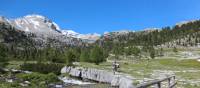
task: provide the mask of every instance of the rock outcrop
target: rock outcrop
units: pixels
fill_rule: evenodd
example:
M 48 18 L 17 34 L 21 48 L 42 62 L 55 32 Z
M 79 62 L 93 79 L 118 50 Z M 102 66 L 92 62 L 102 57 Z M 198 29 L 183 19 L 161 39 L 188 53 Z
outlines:
M 65 67 L 67 66 L 63 67 L 61 70 L 61 73 L 69 73 L 69 75 L 85 79 L 87 79 L 99 82 L 105 83 L 109 83 L 113 86 L 118 86 L 120 88 L 135 88 L 133 84 L 132 78 L 131 77 L 120 74 L 116 74 L 115 76 L 112 72 L 108 72 L 104 70 L 100 70 L 91 68 L 73 67 Z

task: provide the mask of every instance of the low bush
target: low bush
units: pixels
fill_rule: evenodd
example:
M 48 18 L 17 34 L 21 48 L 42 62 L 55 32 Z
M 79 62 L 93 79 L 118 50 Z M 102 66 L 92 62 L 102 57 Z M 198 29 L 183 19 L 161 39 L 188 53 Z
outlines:
M 12 83 L 4 82 L 0 82 L 0 88 L 21 88 L 21 85 L 20 87 L 19 83 L 14 82 Z
M 57 76 L 53 73 L 45 74 L 38 73 L 24 74 L 23 73 L 15 75 L 17 76 L 17 78 L 23 79 L 25 81 L 30 81 L 32 84 L 41 85 L 41 83 L 44 83 L 44 85 L 50 83 L 60 82 L 59 81 L 59 80 Z
M 21 70 L 26 70 L 36 72 L 45 73 L 43 74 L 53 73 L 57 75 L 59 75 L 61 70 L 61 68 L 65 65 L 60 64 L 46 63 L 26 63 L 20 66 Z

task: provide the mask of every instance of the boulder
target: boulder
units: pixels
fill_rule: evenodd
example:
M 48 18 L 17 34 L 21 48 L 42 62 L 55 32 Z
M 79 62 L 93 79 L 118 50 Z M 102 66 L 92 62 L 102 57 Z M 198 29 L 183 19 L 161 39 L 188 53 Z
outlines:
M 119 81 L 119 88 L 136 88 L 133 86 L 133 82 L 132 79 L 125 77 L 121 77 Z
M 134 88 L 133 82 L 131 77 L 129 75 L 129 77 L 122 74 L 115 75 L 111 72 L 105 71 L 106 70 L 101 70 L 90 68 L 74 67 L 68 67 L 66 66 L 61 69 L 61 73 L 68 73 L 72 76 L 79 77 L 85 79 L 89 79 L 91 80 L 100 82 L 105 83 L 110 83 L 112 87 L 113 86 L 118 86 L 120 88 Z
M 102 70 L 93 69 L 89 68 L 85 68 L 87 69 L 83 69 L 82 72 L 82 76 L 80 77 L 85 78 L 92 80 L 100 82 L 109 83 L 112 81 L 112 75 L 109 73 Z
M 81 77 L 81 70 L 83 69 L 79 68 L 71 68 L 69 72 L 70 75 L 73 76 L 77 77 Z
M 71 68 L 71 67 L 64 66 L 61 70 L 61 73 L 69 73 L 69 72 Z
M 121 76 L 118 75 L 114 76 L 114 77 L 111 82 L 111 86 L 119 86 L 119 83 L 120 77 Z

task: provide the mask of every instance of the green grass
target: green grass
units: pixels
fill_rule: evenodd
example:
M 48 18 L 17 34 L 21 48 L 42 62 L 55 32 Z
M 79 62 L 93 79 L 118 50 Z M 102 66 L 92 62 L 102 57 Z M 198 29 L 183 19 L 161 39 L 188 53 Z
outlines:
M 6 68 L 11 69 L 20 69 L 20 65 L 21 65 L 25 62 L 23 61 L 9 61 L 7 66 L 6 67 Z M 36 63 L 36 61 L 27 61 L 27 63 Z
M 177 72 L 176 75 L 178 75 L 185 79 L 190 80 L 196 80 L 200 79 L 200 72 Z
M 200 70 L 200 62 L 197 61 L 192 59 L 181 60 L 173 59 L 151 59 L 153 60 L 149 60 L 149 62 L 146 60 L 141 60 L 136 62 L 138 63 L 126 62 L 119 62 L 120 66 L 120 71 L 127 73 L 130 73 L 130 71 L 141 71 L 141 70 L 149 72 L 149 71 L 156 70 L 174 70 L 172 71 L 181 70 L 179 71 L 186 70 L 194 70 L 192 69 Z M 84 67 L 88 67 L 102 69 L 112 70 L 112 63 L 110 62 L 106 62 L 102 63 L 99 65 L 97 65 L 89 63 L 82 62 L 79 64 L 81 64 L 80 66 Z
M 170 67 L 175 67 L 188 68 L 193 68 L 200 69 L 200 63 L 197 61 L 193 59 L 182 60 L 172 59 L 165 59 L 161 60 L 162 59 L 158 60 L 160 63 L 160 64 Z
M 119 72 L 126 73 L 131 75 L 135 78 L 140 79 L 146 78 L 150 78 L 151 74 L 155 70 L 164 70 L 175 71 L 179 71 L 181 72 L 176 72 L 175 75 L 180 78 L 182 78 L 188 80 L 195 80 L 200 79 L 200 72 L 192 72 L 184 73 L 180 71 L 191 70 L 200 70 L 200 62 L 197 61 L 193 59 L 174 59 L 167 58 L 163 59 L 153 59 L 148 61 L 143 59 L 138 61 L 131 60 L 133 61 L 127 60 L 128 61 L 119 62 L 120 66 Z M 97 65 L 89 63 L 81 62 L 81 66 L 86 67 L 92 68 L 103 69 L 110 71 L 112 71 L 112 63 L 110 62 L 106 62 L 102 63 L 99 65 Z M 183 86 L 183 88 L 195 88 L 200 87 L 200 86 L 195 85 L 190 85 L 182 84 L 180 81 L 178 86 Z M 136 80 L 134 83 L 138 83 Z
M 99 65 L 94 64 L 94 63 L 80 62 L 80 66 L 83 67 L 87 67 L 100 69 L 105 70 L 112 70 L 111 65 L 112 67 L 112 63 L 108 62 L 104 62 L 99 64 Z
M 120 72 L 132 75 L 133 77 L 137 79 L 150 78 L 153 71 L 158 70 L 163 70 L 176 71 L 180 71 L 181 72 L 179 72 L 175 72 L 175 74 L 177 78 L 181 78 L 187 80 L 196 80 L 200 79 L 200 72 L 182 72 L 181 71 L 189 70 L 200 70 L 200 62 L 197 61 L 193 59 L 183 59 L 180 57 L 156 57 L 156 59 L 152 59 L 148 61 L 147 59 L 133 60 L 135 59 L 129 60 L 131 59 L 123 60 L 119 60 L 120 67 L 119 70 Z M 101 63 L 98 65 L 93 64 L 93 63 L 82 62 L 81 61 L 79 66 L 83 67 L 94 68 L 105 70 L 112 72 L 112 62 L 105 62 Z M 19 69 L 19 67 L 22 63 L 23 65 L 23 61 L 9 61 L 7 67 L 8 68 L 12 68 Z M 183 83 L 178 81 L 178 86 L 182 88 L 200 88 L 200 86 L 196 85 L 187 84 L 183 84 Z M 35 63 L 34 61 L 30 61 L 27 63 Z M 137 80 L 133 83 L 138 84 Z
M 178 88 L 200 88 L 200 86 L 196 85 L 186 84 L 178 84 L 176 85 L 180 87 Z

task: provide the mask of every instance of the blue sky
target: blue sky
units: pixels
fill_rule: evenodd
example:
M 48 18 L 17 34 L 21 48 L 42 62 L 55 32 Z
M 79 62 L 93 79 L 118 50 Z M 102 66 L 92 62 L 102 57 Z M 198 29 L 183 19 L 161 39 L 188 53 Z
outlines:
M 10 18 L 15 18 L 23 16 L 30 14 L 38 14 L 43 15 L 54 21 L 63 29 L 70 29 L 80 33 L 94 33 L 94 32 L 102 34 L 106 31 L 112 31 L 129 29 L 130 30 L 140 30 L 145 28 L 154 27 L 158 28 L 166 26 L 171 26 L 178 22 L 187 20 L 200 19 L 200 0 L 0 0 L 0 14 Z

